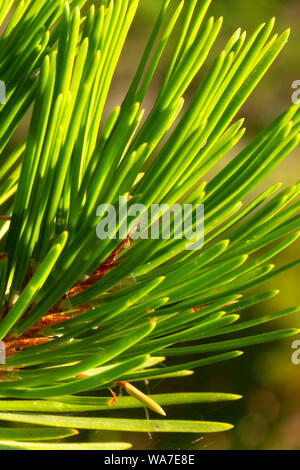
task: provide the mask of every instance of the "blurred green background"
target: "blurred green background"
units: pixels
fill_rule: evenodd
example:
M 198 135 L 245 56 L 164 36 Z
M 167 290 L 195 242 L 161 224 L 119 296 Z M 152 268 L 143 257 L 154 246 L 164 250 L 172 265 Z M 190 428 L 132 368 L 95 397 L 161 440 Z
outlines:
M 238 393 L 243 395 L 243 399 L 234 403 L 173 407 L 167 409 L 168 417 L 174 419 L 199 419 L 228 421 L 235 425 L 234 430 L 226 433 L 210 435 L 143 435 L 139 434 L 123 436 L 133 442 L 136 449 L 300 449 L 300 366 L 293 365 L 291 359 L 293 338 L 288 340 L 247 349 L 242 357 L 223 364 L 198 369 L 193 376 L 178 380 L 151 382 L 147 390 L 156 394 L 171 391 L 214 391 Z M 300 78 L 299 58 L 300 46 L 300 0 L 259 0 L 252 2 L 245 0 L 213 0 L 208 14 L 225 17 L 222 32 L 212 52 L 211 59 L 220 51 L 228 38 L 237 27 L 241 27 L 251 33 L 258 24 L 272 17 L 276 17 L 276 32 L 280 32 L 289 27 L 293 30 L 289 42 L 273 66 L 243 108 L 241 115 L 246 118 L 247 132 L 242 145 L 252 138 L 281 112 L 291 104 L 292 82 Z M 129 84 L 150 33 L 152 26 L 161 4 L 161 0 L 140 0 L 140 6 L 112 85 L 108 109 L 120 103 Z M 281 293 L 273 299 L 242 313 L 244 319 L 277 311 L 281 309 L 300 304 L 300 268 L 295 268 L 260 288 L 265 290 L 272 288 L 280 289 Z M 286 186 L 298 181 L 300 173 L 300 149 L 298 149 L 276 169 L 258 190 L 280 180 Z M 144 104 L 147 111 L 150 107 L 163 79 L 168 59 L 168 52 L 163 58 L 161 66 L 153 81 L 151 91 Z M 284 264 L 300 256 L 300 241 L 274 260 L 278 264 Z M 300 327 L 300 314 L 261 329 L 266 331 L 275 327 Z M 208 64 L 192 84 L 191 93 L 206 72 Z M 136 411 L 133 416 L 144 418 L 144 411 Z M 90 439 L 96 439 L 95 433 L 90 433 Z M 122 416 L 128 416 L 125 411 Z
M 182 379 L 151 382 L 145 390 L 149 393 L 162 393 L 170 391 L 203 391 L 237 393 L 243 395 L 243 400 L 226 404 L 217 404 L 170 407 L 166 410 L 169 419 L 194 419 L 219 420 L 233 423 L 235 427 L 232 431 L 220 434 L 206 435 L 154 435 L 134 434 L 122 435 L 110 433 L 108 439 L 124 439 L 134 443 L 134 449 L 192 449 L 196 450 L 231 449 L 300 449 L 300 367 L 292 364 L 292 342 L 300 336 L 292 339 L 246 349 L 243 356 L 230 362 L 198 369 L 193 376 Z M 243 146 L 280 113 L 291 104 L 292 82 L 300 78 L 299 56 L 300 48 L 300 0 L 257 0 L 253 2 L 245 0 L 213 0 L 209 13 L 217 17 L 224 16 L 224 22 L 222 32 L 212 52 L 211 59 L 218 53 L 234 30 L 241 27 L 251 33 L 259 23 L 275 16 L 277 20 L 276 29 L 278 33 L 289 27 L 293 28 L 290 40 L 276 62 L 243 108 L 241 115 L 246 118 L 247 133 L 242 143 Z M 140 6 L 112 85 L 106 112 L 121 102 L 135 71 L 161 4 L 161 0 L 140 0 Z M 295 305 L 300 305 L 300 291 L 299 287 L 300 267 L 274 279 L 271 284 L 264 283 L 261 289 L 280 289 L 281 293 L 273 299 L 242 313 L 244 320 L 277 311 Z M 296 182 L 300 173 L 300 147 L 274 171 L 258 190 L 280 180 L 286 186 Z M 144 104 L 147 112 L 150 108 L 165 74 L 168 57 L 168 53 L 163 56 L 160 69 L 156 75 Z M 275 259 L 276 264 L 284 264 L 300 256 L 300 241 Z M 275 327 L 300 327 L 300 314 L 261 329 L 261 333 Z M 191 87 L 191 94 L 208 69 L 208 63 L 201 71 Z M 145 418 L 144 411 L 130 411 L 130 417 Z M 85 432 L 90 440 L 99 440 L 99 432 Z M 124 410 L 120 417 L 129 415 Z M 24 133 L 24 128 L 18 132 Z M 101 434 L 101 440 L 106 438 Z

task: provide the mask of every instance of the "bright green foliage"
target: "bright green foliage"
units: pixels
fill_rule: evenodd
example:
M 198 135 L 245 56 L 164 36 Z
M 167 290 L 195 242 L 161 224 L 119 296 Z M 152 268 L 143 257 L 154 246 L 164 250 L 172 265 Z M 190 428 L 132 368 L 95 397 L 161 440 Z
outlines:
M 64 438 L 75 433 L 74 429 L 121 430 L 147 432 L 215 432 L 230 429 L 231 425 L 216 422 L 174 421 L 165 418 L 150 420 L 68 416 L 63 413 L 110 409 L 112 417 L 120 408 L 137 408 L 143 405 L 132 397 L 121 397 L 112 408 L 106 389 L 118 381 L 138 381 L 189 375 L 192 369 L 238 357 L 240 348 L 287 337 L 299 332 L 294 329 L 226 338 L 225 336 L 298 312 L 296 307 L 271 315 L 239 322 L 239 312 L 276 295 L 278 291 L 270 291 L 250 296 L 247 291 L 300 262 L 296 261 L 276 269 L 268 261 L 298 238 L 300 225 L 299 183 L 278 193 L 280 184 L 273 186 L 248 203 L 242 200 L 299 144 L 300 108 L 295 105 L 283 113 L 214 177 L 205 182 L 205 174 L 240 142 L 245 131 L 242 120 L 234 121 L 235 116 L 286 43 L 290 32 L 273 35 L 274 19 L 259 26 L 249 38 L 239 28 L 232 36 L 201 81 L 191 102 L 186 107 L 183 97 L 205 62 L 221 28 L 222 19 L 204 19 L 211 0 L 180 2 L 162 1 L 162 8 L 131 86 L 122 104 L 113 110 L 104 123 L 103 112 L 112 79 L 138 4 L 138 0 L 101 1 L 97 7 L 91 6 L 85 18 L 80 10 L 86 1 L 65 3 L 60 0 L 20 0 L 0 40 L 0 77 L 7 85 L 7 104 L 0 106 L 0 150 L 3 154 L 0 171 L 0 203 L 2 215 L 13 216 L 0 227 L 1 250 L 9 255 L 0 262 L 0 288 L 1 306 L 0 339 L 20 338 L 63 299 L 57 308 L 68 319 L 40 330 L 37 337 L 52 340 L 8 357 L 0 385 L 0 420 L 44 426 L 37 428 L 0 428 L 0 448 L 53 449 L 124 449 L 130 446 L 126 443 L 73 444 L 38 442 Z M 81 280 L 88 278 L 118 247 L 121 242 L 114 238 L 101 241 L 96 237 L 96 207 L 102 203 L 117 204 L 120 195 L 131 195 L 129 205 L 140 202 L 146 204 L 205 203 L 205 243 L 202 251 L 186 251 L 184 239 L 139 240 L 117 255 L 120 263 L 87 288 L 67 297 L 66 293 Z M 166 76 L 152 109 L 144 115 L 142 104 L 161 58 L 178 23 L 180 27 Z M 151 396 L 160 405 L 190 404 L 239 399 L 237 395 L 204 393 L 174 394 Z M 33 108 L 30 128 L 25 140 L 12 150 L 11 137 L 32 102 Z M 4 21 L 13 2 L 2 0 L 0 8 L 0 25 Z M 102 397 L 85 397 L 76 393 L 104 390 Z M 177 358 L 171 365 L 159 366 L 169 355 Z M 86 312 L 72 318 L 70 314 L 84 306 Z

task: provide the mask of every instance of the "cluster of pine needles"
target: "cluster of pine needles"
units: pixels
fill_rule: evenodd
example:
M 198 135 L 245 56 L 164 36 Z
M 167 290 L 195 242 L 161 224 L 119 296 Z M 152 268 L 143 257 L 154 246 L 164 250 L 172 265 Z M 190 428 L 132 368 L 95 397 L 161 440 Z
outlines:
M 249 295 L 248 291 L 297 264 L 300 259 L 277 268 L 269 261 L 298 238 L 300 226 L 300 183 L 280 190 L 280 182 L 249 198 L 254 189 L 299 144 L 300 106 L 289 107 L 247 146 L 240 146 L 244 134 L 243 119 L 235 120 L 237 113 L 287 42 L 289 31 L 273 35 L 274 19 L 259 26 L 249 37 L 238 28 L 208 67 L 206 60 L 221 30 L 222 18 L 205 17 L 211 0 L 164 1 L 141 60 L 124 100 L 105 117 L 107 97 L 123 47 L 138 6 L 138 0 L 102 0 L 87 9 L 86 1 L 42 0 L 0 0 L 0 78 L 6 85 L 6 103 L 0 106 L 0 251 L 0 338 L 6 346 L 7 360 L 0 369 L 0 448 L 47 449 L 129 449 L 127 442 L 109 442 L 109 431 L 204 433 L 228 430 L 232 425 L 218 422 L 175 420 L 159 417 L 119 419 L 118 410 L 145 407 L 172 417 L 172 405 L 208 403 L 236 400 L 238 395 L 204 392 L 145 395 L 144 381 L 185 377 L 198 368 L 241 356 L 240 348 L 297 335 L 297 329 L 243 333 L 249 329 L 297 312 L 298 307 L 243 321 L 239 313 L 278 294 L 276 289 Z M 98 204 L 116 204 L 120 195 L 128 196 L 128 204 L 189 204 L 205 206 L 205 243 L 200 251 L 186 251 L 186 241 L 177 238 L 133 241 L 128 238 L 99 240 L 96 235 Z M 152 108 L 144 113 L 143 103 L 154 76 L 166 54 L 171 58 Z M 100 442 L 90 443 L 69 439 L 82 429 L 99 430 Z M 31 121 L 27 136 L 16 144 L 15 133 L 31 109 Z M 118 383 L 125 389 L 123 396 L 112 400 L 108 390 Z M 226 161 L 214 178 L 205 176 L 217 163 Z M 183 100 L 191 85 L 196 91 L 188 104 Z M 194 212 L 191 228 L 196 229 L 198 221 Z M 89 417 L 79 415 L 88 411 Z

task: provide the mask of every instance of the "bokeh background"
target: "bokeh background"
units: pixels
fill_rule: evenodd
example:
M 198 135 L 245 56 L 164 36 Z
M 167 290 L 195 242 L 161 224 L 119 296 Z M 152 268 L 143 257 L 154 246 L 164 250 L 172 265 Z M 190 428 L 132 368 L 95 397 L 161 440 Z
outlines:
M 266 345 L 247 348 L 243 356 L 230 362 L 198 369 L 193 376 L 175 380 L 154 381 L 149 384 L 149 392 L 162 393 L 172 391 L 203 391 L 237 393 L 243 395 L 243 400 L 226 404 L 216 404 L 170 407 L 167 411 L 169 419 L 192 419 L 217 420 L 234 423 L 235 429 L 226 433 L 207 435 L 158 435 L 109 433 L 108 440 L 127 440 L 134 443 L 134 449 L 192 449 L 196 450 L 233 449 L 300 449 L 300 367 L 292 364 L 292 342 L 300 337 Z M 241 145 L 243 146 L 291 104 L 292 82 L 300 78 L 300 0 L 213 0 L 209 14 L 224 17 L 223 30 L 210 55 L 213 59 L 236 28 L 241 27 L 251 33 L 259 23 L 275 16 L 277 20 L 276 29 L 279 33 L 289 27 L 293 28 L 290 40 L 276 62 L 243 108 L 241 114 L 246 120 L 247 132 Z M 111 89 L 106 112 L 121 103 L 145 46 L 161 4 L 161 0 L 140 0 L 140 6 L 117 70 Z M 264 290 L 280 289 L 281 293 L 274 298 L 242 313 L 244 320 L 269 313 L 300 304 L 300 268 L 298 267 L 263 285 Z M 285 187 L 298 181 L 300 173 L 300 147 L 280 165 L 257 190 L 281 180 Z M 151 92 L 147 95 L 144 106 L 149 110 L 163 79 L 168 59 L 168 53 L 163 56 L 161 66 L 152 83 Z M 300 327 L 300 313 L 260 329 L 264 333 L 275 327 Z M 276 264 L 284 264 L 300 256 L 300 241 L 275 259 Z M 208 68 L 209 60 L 192 85 L 190 93 L 195 90 Z M 145 418 L 143 410 L 130 411 L 130 417 Z M 99 439 L 99 433 L 86 431 L 87 437 L 91 441 Z M 25 133 L 26 125 L 17 132 Z M 120 417 L 129 415 L 124 410 Z

